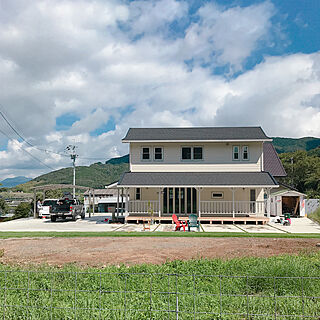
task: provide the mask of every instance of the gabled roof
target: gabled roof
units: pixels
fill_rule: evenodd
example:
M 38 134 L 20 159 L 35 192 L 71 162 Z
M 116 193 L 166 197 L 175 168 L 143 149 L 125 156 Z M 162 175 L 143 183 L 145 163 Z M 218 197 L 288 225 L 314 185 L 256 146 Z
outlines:
M 176 128 L 130 128 L 122 141 L 124 142 L 163 141 L 239 141 L 273 141 L 264 132 L 261 127 L 183 127 Z
M 125 187 L 137 186 L 152 187 L 178 186 L 191 187 L 202 187 L 206 186 L 223 187 L 277 187 L 278 184 L 270 174 L 266 172 L 128 172 L 123 174 L 119 181 L 118 186 Z
M 277 177 L 283 177 L 287 176 L 287 174 L 282 164 L 281 160 L 280 160 L 276 151 L 272 143 L 266 141 L 263 145 L 264 158 L 263 159 L 264 167 L 264 171 L 268 172 L 274 176 Z

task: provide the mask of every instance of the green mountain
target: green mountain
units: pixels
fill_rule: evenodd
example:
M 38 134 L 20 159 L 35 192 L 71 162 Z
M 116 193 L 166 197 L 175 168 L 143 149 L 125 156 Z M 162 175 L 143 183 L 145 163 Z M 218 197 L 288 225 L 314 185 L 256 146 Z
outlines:
M 106 164 L 114 164 L 129 163 L 129 154 L 125 155 L 124 156 L 110 159 L 107 162 L 106 160 Z
M 76 184 L 82 186 L 86 186 L 96 188 L 103 188 L 107 185 L 118 180 L 124 172 L 128 171 L 129 167 L 128 163 L 110 164 L 105 164 L 98 163 L 88 166 L 82 166 L 76 167 Z M 38 186 L 50 184 L 72 184 L 73 178 L 73 169 L 70 167 L 54 171 L 40 176 L 26 183 L 20 185 L 14 188 L 14 189 L 23 191 L 27 192 L 31 190 L 29 189 L 34 186 Z
M 274 137 L 273 140 L 273 144 L 278 153 L 281 153 L 292 152 L 300 150 L 309 151 L 316 148 L 320 147 L 320 138 L 308 137 L 301 138 L 297 139 L 291 138 L 286 138 Z

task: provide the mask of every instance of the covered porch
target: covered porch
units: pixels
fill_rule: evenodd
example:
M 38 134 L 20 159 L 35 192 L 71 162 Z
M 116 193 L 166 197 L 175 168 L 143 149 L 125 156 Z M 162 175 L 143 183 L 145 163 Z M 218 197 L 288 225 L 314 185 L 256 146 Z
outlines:
M 207 221 L 211 223 L 217 219 L 223 223 L 223 221 L 235 221 L 239 220 L 243 221 L 255 219 L 260 222 L 267 220 L 270 215 L 270 189 L 277 186 L 275 180 L 267 173 L 261 172 L 253 173 L 248 173 L 126 173 L 119 182 L 118 186 L 122 188 L 129 200 L 125 209 L 128 220 L 138 221 L 144 218 L 151 218 L 155 220 L 163 221 L 171 219 L 172 214 L 176 214 L 177 216 L 187 218 L 189 214 L 196 214 L 201 221 Z

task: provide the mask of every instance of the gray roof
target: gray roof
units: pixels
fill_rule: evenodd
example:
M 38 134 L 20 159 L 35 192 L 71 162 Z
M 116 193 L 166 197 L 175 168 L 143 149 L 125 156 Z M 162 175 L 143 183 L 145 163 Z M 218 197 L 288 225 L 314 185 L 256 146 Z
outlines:
M 168 140 L 179 141 L 210 141 L 229 140 L 233 141 L 238 140 L 271 140 L 264 132 L 261 127 L 192 127 L 184 128 L 130 128 L 122 142 L 137 141 L 164 141 Z
M 269 186 L 274 186 L 278 184 L 269 173 L 265 172 L 191 172 L 128 172 L 123 174 L 117 186 L 197 186 Z
M 276 151 L 272 143 L 268 142 L 265 142 L 263 146 L 264 158 L 264 162 L 263 160 L 264 166 L 264 171 L 269 172 L 272 176 L 277 177 L 282 177 L 287 176 L 286 172 L 282 164 L 281 160 L 280 160 Z

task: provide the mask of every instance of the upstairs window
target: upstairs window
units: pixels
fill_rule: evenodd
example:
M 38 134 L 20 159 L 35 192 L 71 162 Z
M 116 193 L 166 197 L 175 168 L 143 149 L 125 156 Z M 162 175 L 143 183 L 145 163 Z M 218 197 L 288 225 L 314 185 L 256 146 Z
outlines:
M 248 146 L 243 146 L 242 149 L 242 160 L 249 160 L 249 150 Z
M 239 146 L 233 146 L 233 160 L 239 160 Z
M 150 160 L 150 148 L 148 147 L 143 147 L 142 150 L 142 160 Z
M 203 148 L 201 147 L 182 147 L 182 160 L 203 160 Z
M 191 160 L 191 147 L 182 147 L 182 159 L 185 160 Z
M 161 147 L 155 147 L 154 150 L 154 159 L 157 160 L 163 160 L 163 148 Z
M 203 158 L 203 152 L 202 147 L 194 147 L 193 150 L 193 159 L 196 160 L 202 160 Z
M 136 188 L 136 198 L 135 196 L 136 200 L 141 200 L 141 188 Z

